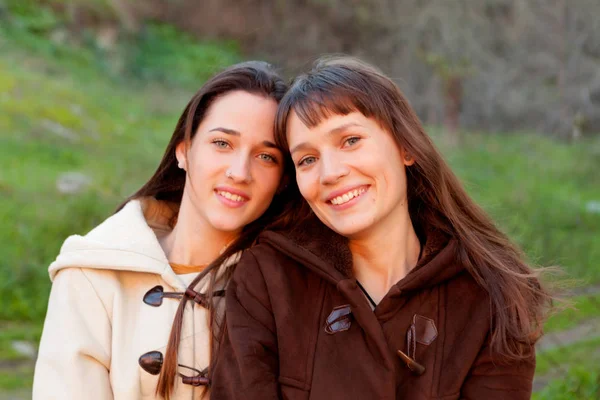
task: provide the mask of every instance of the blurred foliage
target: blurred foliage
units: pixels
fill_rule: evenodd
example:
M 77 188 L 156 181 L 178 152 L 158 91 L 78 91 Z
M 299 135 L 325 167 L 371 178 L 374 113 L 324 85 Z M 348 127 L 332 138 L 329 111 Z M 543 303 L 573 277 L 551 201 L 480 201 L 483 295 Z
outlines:
M 460 149 L 443 149 L 447 159 L 474 199 L 488 211 L 501 228 L 520 244 L 533 263 L 546 266 L 557 265 L 563 268 L 570 276 L 581 280 L 580 284 L 600 282 L 600 267 L 597 262 L 600 257 L 600 214 L 591 212 L 587 208 L 588 203 L 600 200 L 600 175 L 597 170 L 600 163 L 600 138 L 593 138 L 571 145 L 562 145 L 550 139 L 526 133 L 514 133 L 499 135 L 470 134 L 466 136 Z M 437 143 L 443 144 L 440 134 L 436 134 Z
M 149 22 L 136 34 L 124 32 L 117 26 L 110 27 L 109 35 L 115 35 L 114 43 L 103 43 L 102 32 L 91 27 L 84 27 L 79 33 L 72 32 L 68 27 L 68 14 L 54 12 L 50 6 L 31 1 L 8 0 L 4 13 L 0 15 L 0 33 L 13 44 L 50 58 L 59 59 L 76 73 L 80 70 L 94 69 L 117 80 L 142 83 L 150 81 L 185 87 L 189 90 L 195 90 L 198 85 L 224 66 L 240 61 L 239 47 L 235 41 L 200 41 L 170 25 Z
M 583 366 L 591 368 L 600 364 L 600 337 L 595 337 L 582 340 L 574 344 L 567 346 L 562 346 L 549 350 L 537 355 L 536 364 L 536 374 L 543 375 L 554 371 L 558 365 L 560 370 L 564 370 L 570 366 L 574 367 Z
M 561 310 L 549 318 L 544 327 L 544 332 L 548 333 L 567 330 L 576 326 L 582 322 L 600 315 L 600 294 L 593 295 L 587 295 L 574 297 L 568 300 L 569 303 L 565 309 Z
M 580 367 L 572 367 L 563 379 L 555 380 L 541 392 L 536 394 L 531 398 L 534 400 L 592 400 L 600 398 L 600 368 L 596 367 L 591 369 Z
M 239 61 L 238 48 L 236 42 L 207 42 L 199 43 L 188 35 L 184 35 L 171 26 L 167 25 L 148 25 L 142 31 L 140 35 L 123 47 L 127 57 L 126 74 L 148 80 L 160 81 L 172 84 L 184 84 L 192 82 L 204 81 L 224 65 L 228 65 Z

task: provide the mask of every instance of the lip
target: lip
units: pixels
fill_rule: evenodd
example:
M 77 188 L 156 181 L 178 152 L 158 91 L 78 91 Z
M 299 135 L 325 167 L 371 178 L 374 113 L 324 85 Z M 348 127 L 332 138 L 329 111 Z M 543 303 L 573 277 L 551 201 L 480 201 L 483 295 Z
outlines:
M 227 186 L 221 186 L 221 185 L 215 187 L 215 191 L 225 191 L 234 194 L 238 195 L 246 200 L 250 200 L 250 194 L 249 196 L 246 192 Z
M 367 190 L 369 189 L 370 185 L 357 185 L 355 186 L 348 186 L 344 188 L 335 191 L 331 193 L 327 197 L 325 201 L 329 203 L 336 197 L 340 196 L 349 192 L 352 191 L 359 189 L 364 188 Z
M 226 186 L 219 186 L 214 188 L 214 193 L 217 199 L 223 204 L 231 208 L 238 208 L 244 206 L 250 200 L 250 196 L 243 191 Z M 239 202 L 227 198 L 218 193 L 220 191 L 225 191 L 239 196 L 243 198 L 243 201 Z
M 342 211 L 347 209 L 353 206 L 363 198 L 363 195 L 367 193 L 370 188 L 370 185 L 359 185 L 361 186 L 350 187 L 340 190 L 333 192 L 328 198 L 326 204 L 332 208 L 337 211 Z M 338 205 L 331 203 L 331 199 L 332 199 L 353 190 L 361 189 L 364 188 L 365 192 L 358 196 L 353 198 L 347 202 L 343 204 L 338 204 Z

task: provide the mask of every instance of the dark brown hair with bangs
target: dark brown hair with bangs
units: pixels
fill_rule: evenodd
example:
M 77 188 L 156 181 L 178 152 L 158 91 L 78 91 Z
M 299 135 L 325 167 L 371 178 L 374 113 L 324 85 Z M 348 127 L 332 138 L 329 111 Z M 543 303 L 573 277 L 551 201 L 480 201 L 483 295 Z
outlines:
M 521 359 L 533 356 L 533 345 L 542 334 L 542 326 L 551 302 L 551 296 L 541 285 L 539 278 L 542 269 L 533 269 L 528 265 L 522 252 L 506 235 L 499 230 L 488 216 L 468 195 L 425 131 L 418 117 L 396 84 L 376 68 L 357 59 L 346 57 L 327 57 L 318 60 L 310 71 L 297 77 L 281 102 L 276 117 L 276 142 L 283 148 L 288 148 L 286 132 L 289 116 L 293 111 L 309 129 L 332 115 L 345 115 L 356 111 L 377 121 L 381 127 L 393 136 L 398 146 L 414 158 L 415 163 L 406 169 L 409 213 L 417 234 L 422 237 L 426 231 L 438 230 L 456 239 L 459 245 L 456 256 L 478 283 L 490 294 L 491 326 L 490 344 L 493 352 L 506 359 Z

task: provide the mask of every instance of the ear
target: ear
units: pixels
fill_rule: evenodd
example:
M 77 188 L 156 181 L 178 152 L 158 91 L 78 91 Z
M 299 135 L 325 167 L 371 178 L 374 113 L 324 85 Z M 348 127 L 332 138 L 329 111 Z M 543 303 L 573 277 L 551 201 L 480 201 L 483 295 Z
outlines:
M 182 170 L 187 170 L 187 147 L 184 139 L 176 146 L 176 151 L 175 151 L 178 164 L 179 168 L 184 169 Z
M 411 154 L 406 151 L 403 148 L 401 152 L 402 160 L 405 166 L 412 166 L 415 162 L 415 161 Z

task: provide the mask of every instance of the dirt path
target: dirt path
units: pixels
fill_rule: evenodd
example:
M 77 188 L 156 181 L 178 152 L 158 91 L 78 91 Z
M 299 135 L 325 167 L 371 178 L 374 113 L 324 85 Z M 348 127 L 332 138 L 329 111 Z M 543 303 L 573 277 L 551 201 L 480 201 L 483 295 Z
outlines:
M 546 335 L 537 343 L 536 350 L 538 354 L 561 347 L 571 345 L 583 340 L 595 338 L 600 336 L 600 318 L 595 318 L 590 320 L 585 321 L 578 325 L 570 329 L 564 331 L 554 332 Z M 533 391 L 540 391 L 552 381 L 559 378 L 565 374 L 565 368 L 558 365 L 544 375 L 536 375 L 534 379 L 533 386 Z M 600 347 L 594 351 L 600 354 Z
M 574 288 L 570 290 L 566 293 L 566 296 L 571 297 L 587 295 L 594 295 L 600 293 L 600 284 L 596 284 L 596 285 L 585 286 Z
M 585 339 L 588 339 L 600 336 L 600 318 L 595 318 L 583 322 L 573 328 L 563 331 L 554 332 L 544 335 L 538 343 L 536 347 L 538 353 L 550 350 L 559 347 L 570 345 Z

